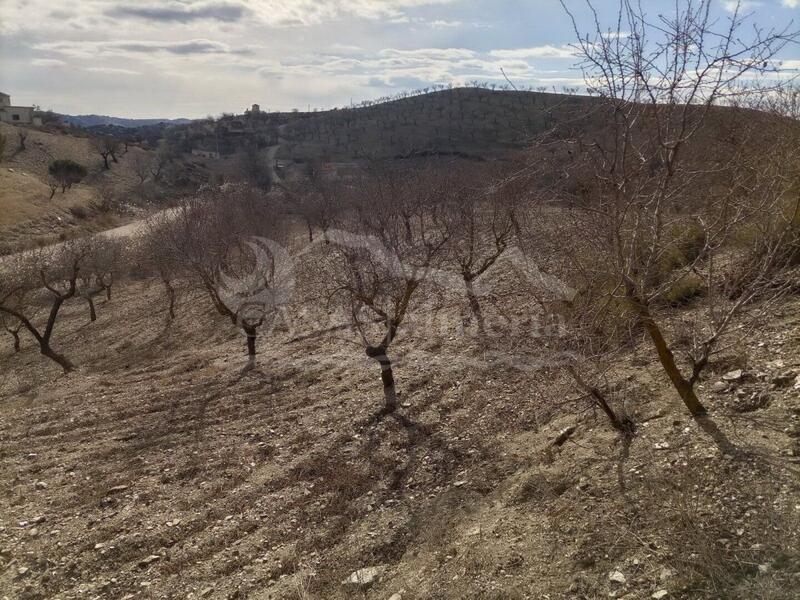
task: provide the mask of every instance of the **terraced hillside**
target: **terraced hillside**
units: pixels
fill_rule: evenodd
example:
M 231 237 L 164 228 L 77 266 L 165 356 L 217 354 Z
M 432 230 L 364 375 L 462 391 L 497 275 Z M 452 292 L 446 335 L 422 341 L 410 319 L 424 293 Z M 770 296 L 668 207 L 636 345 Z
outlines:
M 470 157 L 492 157 L 525 148 L 533 137 L 555 126 L 588 115 L 596 104 L 593 99 L 586 97 L 530 92 L 494 91 L 483 89 L 465 88 L 439 91 L 378 104 L 310 113 L 248 113 L 244 115 L 224 117 L 216 122 L 202 121 L 171 128 L 166 135 L 182 151 L 205 150 L 229 154 L 242 150 L 280 145 L 277 159 L 292 160 L 324 159 L 331 161 L 343 161 L 361 158 L 375 159 L 400 158 L 417 155 L 454 154 Z

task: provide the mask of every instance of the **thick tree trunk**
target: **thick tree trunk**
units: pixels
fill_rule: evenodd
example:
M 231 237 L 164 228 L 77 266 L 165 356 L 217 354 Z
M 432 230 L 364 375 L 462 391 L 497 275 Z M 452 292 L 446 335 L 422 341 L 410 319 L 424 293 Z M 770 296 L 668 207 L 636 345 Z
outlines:
M 167 294 L 169 302 L 168 311 L 168 320 L 170 321 L 174 320 L 175 316 L 175 309 L 176 295 L 175 290 L 168 278 L 163 278 L 162 281 L 165 287 Z
M 16 353 L 20 352 L 21 348 L 21 344 L 20 337 L 18 332 L 13 330 L 8 332 L 12 335 L 14 341 L 13 346 L 14 350 Z
M 465 278 L 466 293 L 470 308 L 471 311 L 476 320 L 479 334 L 482 338 L 486 336 L 485 323 L 481 307 L 473 286 L 472 280 Z
M 676 363 L 674 356 L 659 327 L 651 315 L 647 306 L 636 298 L 632 300 L 642 322 L 656 349 L 662 367 L 667 374 L 682 400 L 690 412 L 695 417 L 701 417 L 707 415 L 707 411 L 698 398 L 693 386 L 681 373 Z
M 61 366 L 65 373 L 68 373 L 74 370 L 74 366 L 67 358 L 53 350 L 46 341 L 40 341 L 40 350 L 41 354 L 52 360 Z
M 90 320 L 91 322 L 95 322 L 97 318 L 95 307 L 93 299 L 91 295 L 87 295 L 87 302 L 89 306 L 90 316 Z
M 245 369 L 250 370 L 254 369 L 256 365 L 256 348 L 257 332 L 255 328 L 248 327 L 244 329 L 246 336 L 248 356 L 248 361 Z
M 367 356 L 377 361 L 381 368 L 381 377 L 384 391 L 385 407 L 385 412 L 395 412 L 398 406 L 398 401 L 393 373 L 392 364 L 386 353 L 388 350 L 384 347 L 377 347 L 371 346 L 366 349 Z

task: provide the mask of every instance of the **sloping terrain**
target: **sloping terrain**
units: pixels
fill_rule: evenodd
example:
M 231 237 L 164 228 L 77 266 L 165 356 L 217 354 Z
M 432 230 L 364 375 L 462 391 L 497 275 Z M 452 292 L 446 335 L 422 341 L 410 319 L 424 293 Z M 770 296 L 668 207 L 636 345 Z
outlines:
M 186 153 L 194 150 L 217 151 L 224 155 L 252 149 L 279 145 L 278 158 L 284 160 L 304 160 L 345 161 L 359 159 L 389 159 L 436 155 L 455 155 L 474 158 L 500 157 L 511 151 L 525 148 L 532 137 L 556 125 L 589 116 L 598 103 L 589 97 L 531 92 L 493 91 L 482 89 L 463 88 L 433 92 L 378 104 L 310 113 L 252 113 L 224 117 L 215 122 L 201 121 L 171 128 L 166 135 L 173 145 Z
M 538 367 L 537 314 L 504 266 L 492 272 L 492 292 L 483 298 L 491 350 L 507 349 L 503 360 L 489 361 L 472 325 L 464 325 L 468 307 L 457 291 L 426 290 L 396 349 L 402 407 L 397 415 L 381 418 L 379 373 L 335 316 L 314 308 L 312 286 L 302 278 L 287 320 L 260 339 L 259 369 L 241 376 L 245 341 L 228 323 L 211 313 L 206 297 L 184 292 L 175 322 L 167 324 L 163 292 L 153 281 L 119 283 L 111 301 L 98 303 L 98 322 L 89 324 L 85 303 L 72 301 L 58 327 L 55 344 L 82 366 L 66 377 L 37 353 L 27 338 L 18 355 L 6 344 L 0 352 L 0 591 L 12 598 L 194 598 L 426 600 L 433 599 L 692 598 L 791 599 L 800 585 L 800 443 L 800 300 L 791 297 L 768 328 L 715 365 L 699 389 L 716 420 L 701 427 L 687 415 L 643 344 L 621 359 L 620 379 L 608 383 L 618 408 L 624 406 L 638 424 L 638 434 L 628 445 L 585 405 L 558 374 Z M 380 576 L 369 585 L 341 583 L 355 571 L 372 566 Z M 675 322 L 691 317 L 692 306 L 673 313 Z
M 109 214 L 100 214 L 91 209 L 107 188 L 122 196 L 132 191 L 139 181 L 135 174 L 134 167 L 138 157 L 149 156 L 146 151 L 132 146 L 126 153 L 118 155 L 119 161 L 107 172 L 102 167 L 102 157 L 91 149 L 91 139 L 85 136 L 0 124 L 0 131 L 7 139 L 5 155 L 0 164 L 0 246 L 7 248 L 34 243 L 49 243 L 64 235 L 76 235 L 113 226 L 116 221 Z M 62 193 L 59 189 L 51 200 L 48 182 L 48 166 L 55 159 L 69 159 L 84 165 L 90 173 L 83 181 Z M 18 131 L 22 131 L 27 135 L 24 151 L 18 148 Z

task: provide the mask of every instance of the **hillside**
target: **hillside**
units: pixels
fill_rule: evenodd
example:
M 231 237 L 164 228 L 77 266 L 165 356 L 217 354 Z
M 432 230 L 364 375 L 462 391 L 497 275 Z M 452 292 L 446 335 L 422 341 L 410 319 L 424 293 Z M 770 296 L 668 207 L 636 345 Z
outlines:
M 321 159 L 328 161 L 345 161 L 359 159 L 387 159 L 435 155 L 456 155 L 469 158 L 492 158 L 525 148 L 533 137 L 559 124 L 564 124 L 589 113 L 597 102 L 587 97 L 531 92 L 496 91 L 470 88 L 456 88 L 400 99 L 376 105 L 309 113 L 247 113 L 243 115 L 223 117 L 217 121 L 197 121 L 188 125 L 173 127 L 166 134 L 171 143 L 185 152 L 204 150 L 229 155 L 241 150 L 279 146 L 276 158 L 290 161 Z
M 485 347 L 473 329 L 459 326 L 466 302 L 457 290 L 425 289 L 423 307 L 397 349 L 402 408 L 394 417 L 380 419 L 375 367 L 341 334 L 318 332 L 330 315 L 309 313 L 303 302 L 317 291 L 303 279 L 288 323 L 270 331 L 257 371 L 240 375 L 242 337 L 193 292 L 181 293 L 177 320 L 167 325 L 164 295 L 155 281 L 132 281 L 117 288 L 111 301 L 98 301 L 98 322 L 89 324 L 84 302 L 69 303 L 56 340 L 80 364 L 80 371 L 64 377 L 24 339 L 22 352 L 14 355 L 7 342 L 0 349 L 0 486 L 1 589 L 20 599 L 125 598 L 448 600 L 719 598 L 790 600 L 800 581 L 800 481 L 797 462 L 800 408 L 800 305 L 795 297 L 786 303 L 770 326 L 714 366 L 700 388 L 720 428 L 709 436 L 685 412 L 643 343 L 623 355 L 609 388 L 641 427 L 628 445 L 594 412 L 567 408 L 576 391 L 562 376 L 485 361 Z M 516 285 L 507 264 L 491 274 L 494 301 L 485 303 L 494 349 L 514 348 L 518 366 L 536 356 L 538 341 L 502 315 L 532 314 L 531 300 Z M 380 576 L 372 585 L 342 584 L 356 570 L 375 567 Z M 673 313 L 671 323 L 692 318 L 692 307 Z M 743 370 L 735 379 L 724 374 L 735 367 Z
M 78 129 L 21 127 L 0 123 L 0 133 L 7 138 L 5 155 L 0 162 L 0 252 L 11 252 L 15 247 L 47 244 L 65 237 L 73 237 L 110 228 L 132 218 L 137 207 L 146 208 L 155 201 L 164 202 L 167 198 L 183 193 L 185 184 L 192 190 L 207 176 L 198 172 L 196 166 L 174 161 L 163 172 L 157 186 L 143 170 L 155 159 L 155 152 L 131 143 L 120 143 L 116 162 L 110 159 L 110 169 L 104 169 L 102 156 L 92 146 L 95 135 Z M 62 192 L 59 188 L 50 199 L 48 167 L 56 159 L 69 159 L 87 167 L 88 174 L 82 181 Z M 26 136 L 24 150 L 19 150 L 19 132 Z
M 126 118 L 92 114 L 88 115 L 73 115 L 57 114 L 56 117 L 62 121 L 76 127 L 88 128 L 98 126 L 111 126 L 127 128 L 134 128 L 164 124 L 169 125 L 186 124 L 192 121 L 189 119 L 144 119 Z

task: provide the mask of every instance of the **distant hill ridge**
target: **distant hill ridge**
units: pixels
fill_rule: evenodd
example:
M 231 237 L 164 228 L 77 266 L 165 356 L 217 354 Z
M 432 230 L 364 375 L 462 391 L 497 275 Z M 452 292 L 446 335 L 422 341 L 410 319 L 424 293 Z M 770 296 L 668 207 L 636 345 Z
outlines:
M 59 114 L 59 118 L 73 126 L 81 127 L 112 126 L 128 128 L 135 128 L 162 124 L 181 125 L 190 123 L 193 120 L 184 118 L 172 119 L 139 119 L 125 118 L 91 114 L 92 115 L 69 115 Z

